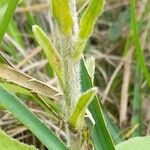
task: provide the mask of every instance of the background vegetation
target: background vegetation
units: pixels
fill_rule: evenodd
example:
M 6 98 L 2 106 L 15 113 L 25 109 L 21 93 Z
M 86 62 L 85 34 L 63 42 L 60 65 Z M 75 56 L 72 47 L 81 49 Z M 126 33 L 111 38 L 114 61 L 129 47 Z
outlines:
M 111 134 L 115 143 L 118 144 L 122 141 L 131 137 L 149 135 L 150 133 L 150 96 L 149 92 L 150 80 L 149 76 L 150 38 L 150 2 L 147 0 L 137 0 L 136 11 L 137 23 L 134 22 L 134 12 L 131 12 L 132 6 L 129 0 L 107 0 L 103 14 L 98 20 L 95 26 L 94 31 L 87 44 L 84 55 L 88 59 L 91 55 L 96 59 L 95 77 L 94 82 L 98 89 L 98 95 L 100 98 L 100 102 L 105 113 L 105 117 Z M 32 25 L 37 24 L 46 32 L 55 44 L 56 35 L 51 33 L 54 29 L 53 19 L 50 12 L 49 0 L 28 0 L 22 2 L 17 8 L 3 40 L 0 49 L 2 53 L 16 68 L 21 70 L 21 72 L 26 73 L 44 82 L 57 88 L 59 88 L 57 79 L 42 50 L 37 44 L 34 38 L 32 30 Z M 41 150 L 45 149 L 44 145 L 25 127 L 9 113 L 5 110 L 0 112 L 0 126 L 6 133 L 15 138 L 26 143 L 34 145 Z M 35 113 L 54 131 L 61 137 L 66 137 L 65 133 L 59 129 L 60 123 L 54 124 L 52 119 L 50 119 L 47 113 L 43 110 L 33 101 L 33 97 L 26 91 L 19 89 L 17 94 L 17 86 L 10 86 L 2 82 L 0 84 L 7 88 L 25 102 L 31 110 Z M 86 7 L 86 0 L 78 0 L 78 13 L 80 17 Z M 55 103 L 54 108 L 59 104 Z M 137 33 L 137 28 L 139 31 L 139 36 Z

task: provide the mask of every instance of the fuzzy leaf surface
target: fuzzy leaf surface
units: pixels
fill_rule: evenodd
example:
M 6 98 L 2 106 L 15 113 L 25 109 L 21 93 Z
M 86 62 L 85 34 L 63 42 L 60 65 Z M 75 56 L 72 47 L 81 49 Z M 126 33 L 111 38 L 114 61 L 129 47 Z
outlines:
M 43 49 L 45 53 L 49 63 L 55 71 L 58 77 L 58 78 L 62 84 L 62 72 L 61 69 L 62 71 L 61 67 L 62 69 L 61 62 L 61 57 L 60 59 L 59 55 L 55 49 L 53 45 L 50 41 L 46 34 L 44 32 L 39 26 L 35 25 L 31 28 L 33 28 L 33 32 L 36 39 L 39 44 Z
M 91 0 L 91 1 L 88 7 L 81 18 L 80 23 L 80 28 L 78 37 L 78 41 L 77 41 L 75 50 L 72 56 L 76 60 L 80 59 L 81 55 L 82 57 L 82 52 L 83 52 L 87 41 L 93 31 L 94 26 L 98 17 L 102 14 L 105 2 L 105 0 Z
M 87 9 L 83 15 L 80 22 L 80 28 L 79 35 L 80 39 L 87 39 L 91 34 L 93 30 L 95 23 L 97 19 L 103 11 L 105 1 L 103 0 L 91 0 L 91 1 Z
M 69 2 L 68 0 L 52 0 L 52 9 L 53 15 L 56 20 L 61 32 L 62 32 L 62 34 L 66 35 L 70 35 L 72 33 L 73 21 L 70 11 Z
M 72 126 L 77 129 L 77 130 L 82 129 L 82 124 L 85 117 L 85 113 L 88 106 L 92 100 L 97 90 L 97 88 L 93 88 L 89 90 L 82 94 L 78 101 L 78 102 L 75 107 L 74 111 L 72 113 L 69 121 Z

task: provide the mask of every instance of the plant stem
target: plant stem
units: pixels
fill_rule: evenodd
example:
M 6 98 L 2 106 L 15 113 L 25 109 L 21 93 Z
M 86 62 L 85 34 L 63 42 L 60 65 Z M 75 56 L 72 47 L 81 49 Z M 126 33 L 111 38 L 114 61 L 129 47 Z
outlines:
M 61 43 L 61 52 L 63 63 L 63 71 L 64 89 L 64 98 L 67 106 L 65 107 L 67 108 L 66 113 L 66 119 L 69 119 L 70 116 L 72 111 L 73 111 L 76 104 L 81 94 L 80 88 L 81 90 L 80 83 L 80 73 L 79 60 L 78 62 L 74 62 L 72 59 L 72 55 L 71 55 L 74 49 L 73 41 L 71 37 L 64 37 L 66 38 L 61 38 L 62 42 Z M 67 131 L 68 137 L 68 144 L 71 149 L 72 150 L 79 145 L 80 139 L 81 138 L 75 138 L 73 134 L 74 133 L 69 133 L 72 131 Z M 76 141 L 77 139 L 77 143 Z
M 71 13 L 73 20 L 74 24 L 73 27 L 73 31 L 72 36 L 61 36 L 61 53 L 63 64 L 63 71 L 64 89 L 64 98 L 67 106 L 65 107 L 67 108 L 66 115 L 67 117 L 65 118 L 69 119 L 70 116 L 75 107 L 76 104 L 81 94 L 80 75 L 80 62 L 78 61 L 75 62 L 72 58 L 72 53 L 74 52 L 76 40 L 77 40 L 78 28 L 78 21 L 76 7 L 76 2 L 75 0 L 71 0 L 69 1 Z M 67 140 L 69 148 L 72 150 L 80 149 L 81 147 L 81 136 L 80 134 L 77 136 L 66 128 L 68 136 L 68 138 Z

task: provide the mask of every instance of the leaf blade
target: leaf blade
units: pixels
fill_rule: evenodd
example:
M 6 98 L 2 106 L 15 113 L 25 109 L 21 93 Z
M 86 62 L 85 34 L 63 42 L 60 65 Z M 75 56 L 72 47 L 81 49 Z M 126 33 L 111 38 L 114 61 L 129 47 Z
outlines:
M 130 4 L 131 16 L 131 22 L 133 33 L 133 38 L 135 47 L 137 60 L 141 69 L 141 70 L 147 81 L 148 86 L 150 86 L 150 75 L 146 66 L 145 60 L 141 44 L 138 31 L 138 27 L 136 17 L 135 9 L 136 1 L 134 0 L 130 0 Z
M 105 2 L 105 0 L 91 0 L 91 1 L 87 9 L 83 15 L 80 21 L 80 27 L 79 31 L 78 40 L 76 44 L 76 47 L 74 53 L 73 52 L 72 56 L 74 60 L 78 60 L 82 55 L 82 51 L 83 52 L 88 39 L 90 36 L 93 30 L 95 24 L 98 17 L 102 14 Z
M 43 49 L 45 53 L 49 63 L 55 71 L 61 84 L 63 84 L 61 66 L 61 57 L 60 59 L 59 55 L 53 46 L 53 45 L 48 38 L 44 32 L 39 26 L 35 25 L 33 25 L 32 28 L 34 35 L 36 39 L 39 44 Z
M 30 146 L 20 142 L 17 140 L 16 140 L 5 134 L 6 133 L 1 130 L 0 131 L 0 140 L 1 138 L 0 143 L 0 149 L 3 150 L 7 150 L 5 149 L 10 150 L 19 150 L 17 149 L 26 150 L 37 150 L 34 146 Z
M 7 81 L 8 82 L 10 82 L 16 84 L 29 90 L 32 92 L 33 92 L 43 95 L 53 98 L 57 99 L 58 98 L 59 100 L 59 95 L 60 97 L 58 90 L 52 86 L 49 86 L 42 82 L 34 78 L 29 76 L 29 75 L 24 74 L 17 70 L 5 64 L 1 63 L 0 64 L 0 78 L 1 78 Z
M 80 39 L 86 39 L 90 36 L 92 32 L 96 21 L 98 17 L 103 11 L 104 6 L 105 2 L 104 0 L 91 0 L 91 2 L 88 7 L 84 14 L 83 15 L 80 22 L 80 28 L 79 35 Z
M 61 32 L 65 35 L 71 35 L 72 31 L 73 24 L 73 20 L 71 16 L 69 5 L 69 1 L 67 0 L 52 0 L 52 9 L 53 15 L 56 20 Z
M 78 130 L 81 129 L 82 129 L 82 125 L 85 115 L 84 117 L 87 108 L 90 103 L 92 100 L 97 90 L 97 88 L 93 88 L 89 90 L 82 94 L 77 103 L 74 110 L 71 115 L 69 121 L 69 122 L 74 128 Z
M 27 127 L 34 133 L 45 146 L 49 149 L 57 149 L 61 148 L 61 150 L 67 150 L 67 148 L 63 142 L 59 139 L 56 136 L 50 129 L 35 116 L 24 104 L 20 102 L 18 98 L 13 95 L 9 93 L 3 88 L 0 85 L 0 104 L 1 104 L 5 107 L 16 117 Z
M 97 97 L 96 95 L 91 103 L 90 102 L 89 109 L 95 121 L 95 125 L 93 129 L 92 136 L 94 146 L 96 150 L 115 150 L 114 144 L 111 137 L 106 124 L 102 110 L 101 105 L 100 107 L 99 101 Z M 82 58 L 81 65 L 81 77 L 82 91 L 84 92 L 90 88 L 94 87 L 93 86 L 89 75 L 88 74 L 87 70 L 85 66 L 84 60 Z
M 0 43 L 1 41 L 2 40 L 8 26 L 11 19 L 13 15 L 13 11 L 14 12 L 19 0 L 12 0 L 14 1 L 10 0 L 2 0 L 0 3 L 0 13 L 1 13 L 0 18 L 1 22 L 0 20 Z M 2 3 L 4 4 L 5 2 L 5 7 L 7 8 L 3 9 L 1 6 L 4 6 L 2 5 L 1 5 Z M 2 8 L 3 10 L 1 10 Z
M 134 149 L 139 150 L 143 150 L 141 149 L 145 150 L 149 150 L 150 146 L 150 136 L 146 136 L 144 137 L 140 137 L 132 138 L 128 140 L 123 142 L 116 146 L 116 150 L 132 150 Z

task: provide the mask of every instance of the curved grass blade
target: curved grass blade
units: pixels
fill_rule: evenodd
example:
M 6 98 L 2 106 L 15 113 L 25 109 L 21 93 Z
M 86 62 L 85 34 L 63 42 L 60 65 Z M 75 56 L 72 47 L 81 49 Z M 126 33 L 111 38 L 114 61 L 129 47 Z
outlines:
M 135 45 L 137 60 L 142 72 L 144 75 L 147 81 L 148 86 L 150 86 L 150 76 L 147 68 L 146 65 L 143 52 L 142 50 L 142 46 L 141 45 L 138 31 L 138 27 L 136 19 L 136 15 L 135 10 L 136 12 L 135 8 L 136 2 L 135 0 L 130 0 L 130 4 L 131 16 L 131 21 L 133 33 L 133 37 Z
M 30 146 L 26 144 L 22 143 L 17 140 L 16 140 L 5 134 L 6 133 L 1 130 L 0 131 L 0 140 L 1 138 L 0 143 L 0 149 L 3 150 L 7 150 L 5 149 L 10 150 L 37 150 L 34 146 Z
M 1 13 L 0 18 L 0 43 L 1 41 L 2 40 L 8 26 L 11 19 L 13 15 L 13 11 L 14 12 L 19 0 L 0 0 L 0 15 Z
M 102 110 L 101 105 L 100 107 L 99 101 L 97 97 L 96 95 L 91 103 L 90 102 L 89 109 L 95 121 L 95 125 L 92 132 L 92 139 L 95 149 L 96 150 L 115 150 L 114 144 L 111 137 L 106 124 Z M 90 77 L 85 66 L 84 60 L 82 58 L 81 65 L 81 77 L 82 91 L 84 92 L 93 87 L 93 85 Z
M 13 95 L 9 93 L 3 88 L 0 85 L 0 104 L 4 106 L 7 109 L 27 127 L 34 133 L 37 138 L 50 150 L 52 149 L 56 150 L 58 149 L 63 150 L 67 150 L 67 148 L 65 144 L 58 138 L 56 136 L 52 131 L 29 110 L 24 104 L 20 102 L 18 98 Z

